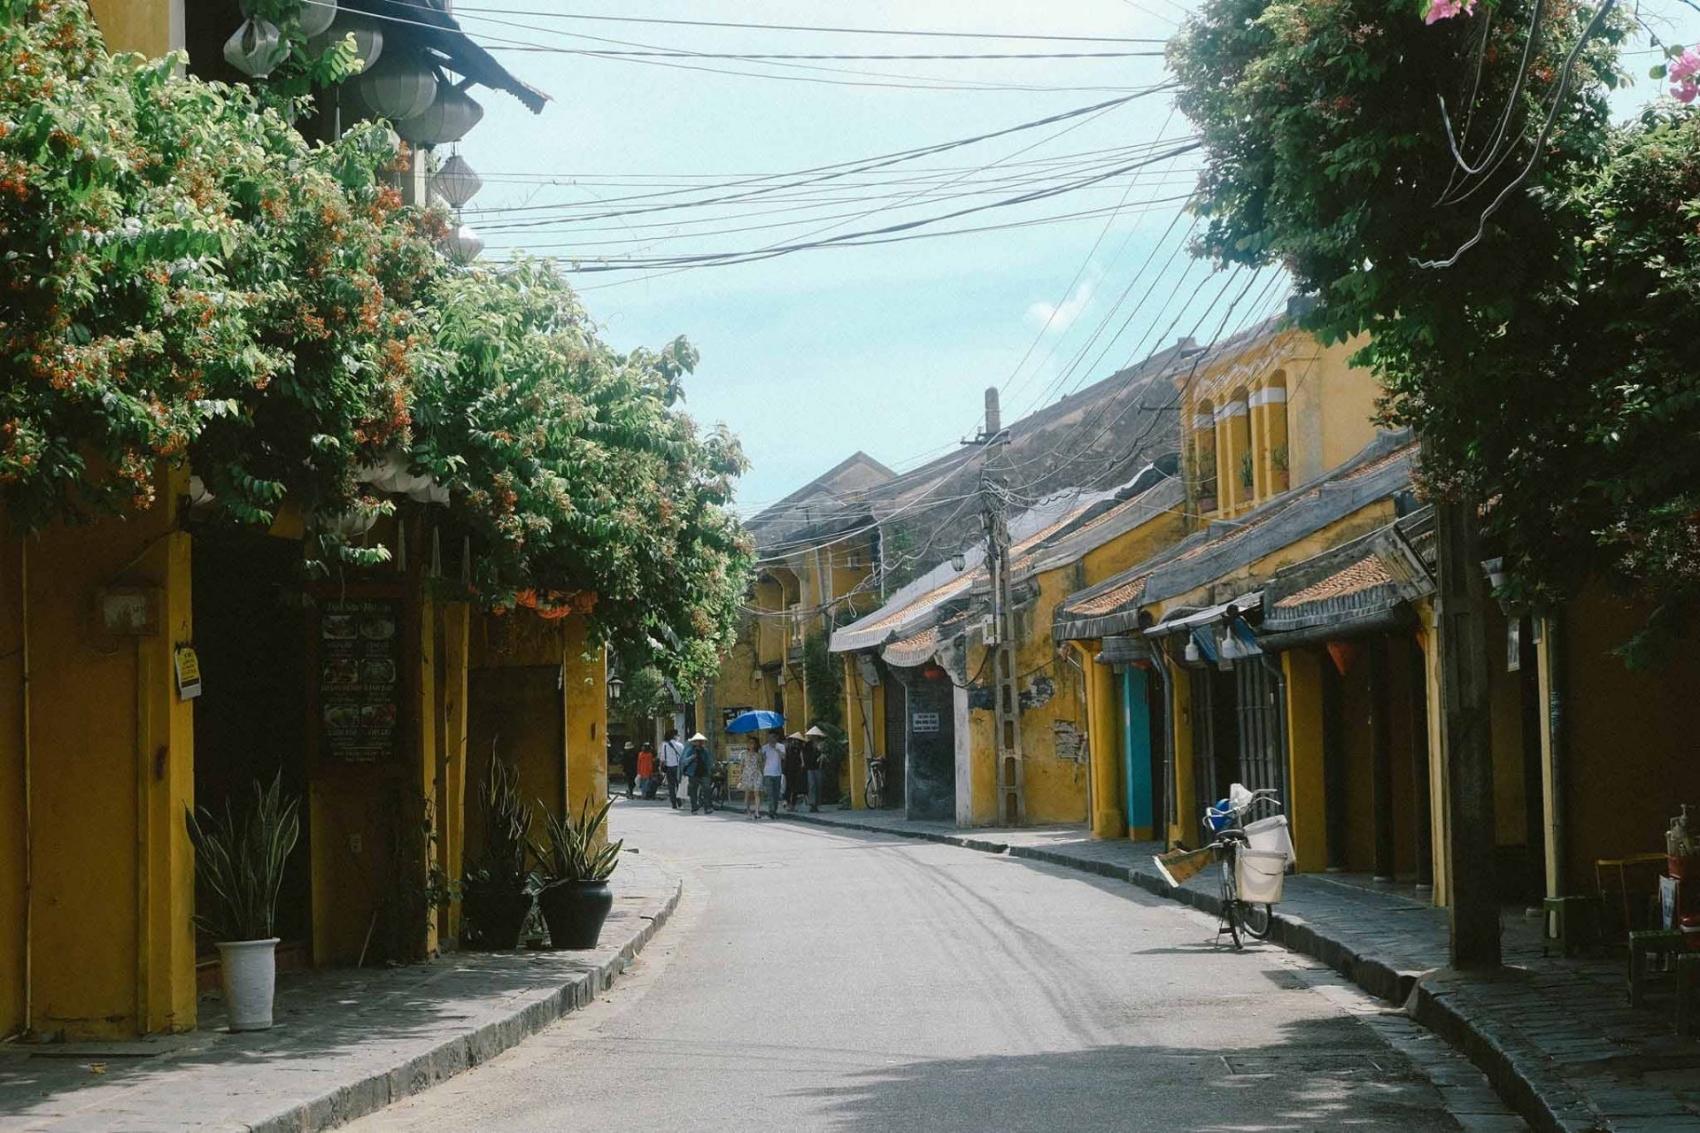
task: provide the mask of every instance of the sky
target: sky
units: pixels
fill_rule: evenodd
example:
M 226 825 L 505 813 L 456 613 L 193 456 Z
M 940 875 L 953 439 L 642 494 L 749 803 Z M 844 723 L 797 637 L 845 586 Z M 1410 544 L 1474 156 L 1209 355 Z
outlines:
M 504 93 L 475 90 L 487 114 L 458 149 L 487 182 L 464 218 L 485 237 L 489 262 L 523 248 L 583 269 L 635 258 L 736 252 L 838 236 L 891 242 L 813 249 L 736 265 L 579 272 L 571 276 L 605 338 L 619 350 L 688 336 L 702 357 L 687 387 L 687 409 L 705 426 L 723 422 L 739 436 L 752 463 L 738 497 L 746 513 L 782 497 L 859 449 L 900 470 L 947 451 L 979 428 L 984 389 L 1000 386 L 1007 421 L 1187 335 L 1206 341 L 1278 311 L 1286 296 L 1278 278 L 1212 275 L 1183 251 L 1190 219 L 1180 211 L 1198 155 L 1176 152 L 1189 130 L 1165 92 L 1161 44 L 1115 41 L 1165 39 L 1185 16 L 1181 0 L 1050 0 L 1046 3 L 865 0 L 857 5 L 753 0 L 476 0 L 454 3 L 456 17 L 510 69 L 554 100 L 536 117 Z M 598 56 L 537 49 L 811 54 L 1117 52 L 1127 57 L 976 60 L 736 60 Z M 586 15 L 983 33 L 981 38 L 855 35 L 564 18 Z M 845 165 L 1003 130 L 1132 95 L 1131 101 L 871 169 Z M 1646 78 L 1616 102 L 1625 114 L 1658 91 Z M 1696 20 L 1672 3 L 1666 37 L 1678 41 Z M 927 217 L 936 223 L 901 233 L 854 235 Z M 1004 206 L 996 202 L 1079 184 L 1071 192 Z M 1103 41 L 997 39 L 989 35 L 1104 37 Z M 983 230 L 945 237 L 905 238 L 964 227 Z M 1644 73 L 1654 56 L 1632 55 L 1630 69 Z M 711 208 L 680 205 L 730 196 Z

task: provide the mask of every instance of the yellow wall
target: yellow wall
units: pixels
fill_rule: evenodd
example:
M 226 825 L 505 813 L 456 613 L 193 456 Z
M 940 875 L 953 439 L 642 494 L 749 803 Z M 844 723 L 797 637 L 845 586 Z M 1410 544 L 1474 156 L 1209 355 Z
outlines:
M 1101 648 L 1100 640 L 1071 642 L 1078 661 L 1087 675 L 1087 730 L 1090 766 L 1090 820 L 1093 837 L 1110 839 L 1127 837 L 1129 831 L 1124 801 L 1120 716 L 1117 706 L 1116 677 L 1112 666 L 1094 661 Z
M 183 0 L 89 0 L 91 9 L 109 49 L 114 52 L 139 52 L 152 57 L 158 57 L 183 46 Z
M 161 474 L 156 508 L 138 516 L 71 528 L 55 525 L 37 538 L 4 540 L 0 636 L 9 651 L 1 671 L 0 765 L 7 769 L 0 807 L 8 837 L 0 843 L 0 908 L 8 909 L 0 953 L 0 1031 L 24 1026 L 77 1038 L 191 1029 L 195 1024 L 192 862 L 182 814 L 193 797 L 192 707 L 176 698 L 171 662 L 173 645 L 193 640 L 189 600 L 190 538 L 175 529 L 175 500 L 186 487 L 180 474 Z M 108 637 L 100 620 L 97 593 L 112 585 L 148 586 L 157 598 L 160 632 L 148 637 Z M 22 892 L 26 857 L 32 885 Z M 26 617 L 28 693 L 24 689 Z
M 1334 664 L 1325 651 L 1295 648 L 1280 655 L 1286 677 L 1288 744 L 1288 817 L 1299 871 L 1323 871 L 1328 863 L 1326 795 L 1323 751 L 1322 666 Z
M 606 751 L 607 711 L 607 660 L 604 648 L 591 638 L 589 623 L 580 617 L 574 616 L 563 620 L 565 643 L 566 778 L 568 802 L 573 814 L 579 814 L 588 800 L 593 808 L 608 796 L 608 774 Z
M 1190 683 L 1183 668 L 1170 664 L 1168 668 L 1172 695 L 1171 711 L 1174 722 L 1174 766 L 1176 810 L 1169 832 L 1169 842 L 1183 842 L 1190 846 L 1198 846 L 1201 833 L 1201 816 L 1195 812 L 1195 723 L 1192 711 Z

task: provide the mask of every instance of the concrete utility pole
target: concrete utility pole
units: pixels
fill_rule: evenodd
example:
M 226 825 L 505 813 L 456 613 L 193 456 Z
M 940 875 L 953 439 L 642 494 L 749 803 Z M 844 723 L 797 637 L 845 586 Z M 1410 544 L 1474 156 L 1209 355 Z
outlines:
M 1482 612 L 1485 596 L 1478 544 L 1477 504 L 1469 497 L 1459 501 L 1441 501 L 1434 504 L 1438 559 L 1439 621 L 1443 743 L 1446 776 L 1452 967 L 1460 969 L 1497 968 L 1502 962 L 1494 862 L 1496 847 L 1493 761 L 1491 743 L 1488 663 Z
M 985 391 L 985 428 L 981 438 L 985 458 L 979 488 L 985 534 L 992 609 L 987 645 L 995 690 L 995 744 L 997 763 L 997 810 L 1002 821 L 1010 826 L 1026 824 L 1024 763 L 1020 739 L 1019 692 L 1017 685 L 1015 625 L 1006 493 L 1008 484 L 995 465 L 1008 444 L 1008 434 L 1002 430 L 997 388 Z

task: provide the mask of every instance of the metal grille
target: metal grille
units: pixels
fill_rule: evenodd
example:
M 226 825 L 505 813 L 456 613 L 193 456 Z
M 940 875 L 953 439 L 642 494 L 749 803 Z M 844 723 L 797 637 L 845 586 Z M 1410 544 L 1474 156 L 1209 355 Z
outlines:
M 1284 798 L 1283 749 L 1276 680 L 1264 665 L 1255 661 L 1246 661 L 1235 666 L 1236 680 L 1240 781 L 1249 789 L 1275 789 Z

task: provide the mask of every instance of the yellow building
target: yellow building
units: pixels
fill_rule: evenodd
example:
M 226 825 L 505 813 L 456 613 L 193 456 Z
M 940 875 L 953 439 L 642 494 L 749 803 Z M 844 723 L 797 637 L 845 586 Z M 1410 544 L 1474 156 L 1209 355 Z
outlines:
M 303 519 L 287 504 L 270 533 L 230 529 L 204 519 L 205 496 L 186 468 L 162 468 L 152 510 L 0 541 L 0 1036 L 23 1032 L 86 1039 L 194 1029 L 197 988 L 217 981 L 216 958 L 194 927 L 195 867 L 183 817 L 190 806 L 242 805 L 275 775 L 303 802 L 303 834 L 285 879 L 278 915 L 280 967 L 425 958 L 456 928 L 453 907 L 433 907 L 432 891 L 476 854 L 476 778 L 491 752 L 520 764 L 523 786 L 558 814 L 605 793 L 605 662 L 582 617 L 546 622 L 524 610 L 497 619 L 473 613 L 452 580 L 463 565 L 452 551 L 443 570 L 440 508 L 429 502 L 397 495 L 397 518 L 376 524 L 364 537 L 389 549 L 390 564 L 314 587 L 301 584 Z M 180 0 L 92 0 L 111 48 L 157 54 L 212 33 L 217 10 L 185 12 Z

